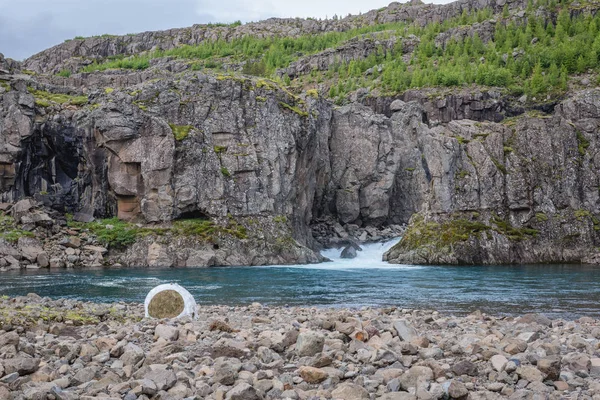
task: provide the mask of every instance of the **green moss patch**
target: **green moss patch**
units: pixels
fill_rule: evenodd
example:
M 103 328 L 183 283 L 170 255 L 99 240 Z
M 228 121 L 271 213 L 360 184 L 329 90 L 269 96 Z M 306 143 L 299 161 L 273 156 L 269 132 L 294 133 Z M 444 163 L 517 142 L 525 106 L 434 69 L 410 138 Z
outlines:
M 34 237 L 35 235 L 31 232 L 27 231 L 17 228 L 15 222 L 13 218 L 2 213 L 0 216 L 0 239 L 3 239 L 9 242 L 16 243 L 20 237 Z
M 507 221 L 497 216 L 493 216 L 489 224 L 464 218 L 452 218 L 442 222 L 430 221 L 426 221 L 423 215 L 419 214 L 414 217 L 401 241 L 398 246 L 402 251 L 408 251 L 428 247 L 436 249 L 441 249 L 449 247 L 457 243 L 464 242 L 473 237 L 478 237 L 483 233 L 488 233 L 495 232 L 505 236 L 512 241 L 519 241 L 534 237 L 540 232 L 537 230 L 525 227 L 518 228 L 513 226 Z
M 308 117 L 308 112 L 302 110 L 296 107 L 283 102 L 279 102 L 280 106 L 293 112 L 303 117 Z
M 53 104 L 68 104 L 78 106 L 84 105 L 88 103 L 88 96 L 76 96 L 64 94 L 51 93 L 49 92 L 39 90 L 29 87 L 28 89 L 31 94 L 34 95 L 35 99 L 37 105 L 43 107 L 48 107 Z
M 406 249 L 415 249 L 424 246 L 430 246 L 440 249 L 454 244 L 460 242 L 468 240 L 471 236 L 480 234 L 491 229 L 490 227 L 482 223 L 465 219 L 456 219 L 450 220 L 440 223 L 432 221 L 426 221 L 422 215 L 418 215 L 413 219 L 400 243 L 401 248 Z
M 193 127 L 188 125 L 182 126 L 181 125 L 169 124 L 173 132 L 174 137 L 177 141 L 181 141 L 187 138 L 190 132 L 193 128 Z
M 587 149 L 589 148 L 590 144 L 589 140 L 586 139 L 582 132 L 578 131 L 576 132 L 577 136 L 578 146 L 578 151 L 579 153 L 582 157 L 586 155 Z
M 231 173 L 229 171 L 226 167 L 221 167 L 220 172 L 221 170 L 222 175 L 228 178 L 231 177 Z
M 70 221 L 68 221 L 68 226 L 73 227 L 87 229 L 97 237 L 97 238 L 103 245 L 108 247 L 123 248 L 134 243 L 143 230 L 135 225 L 125 221 L 120 220 L 116 217 L 114 218 L 99 220 L 89 223 L 81 223 Z
M 519 228 L 512 226 L 508 220 L 500 217 L 496 215 L 492 217 L 492 221 L 494 225 L 494 230 L 499 233 L 506 236 L 509 240 L 516 241 L 524 240 L 528 238 L 536 236 L 539 232 L 538 230 L 530 228 L 523 227 Z
M 540 222 L 545 222 L 549 220 L 549 218 L 546 214 L 542 212 L 537 212 L 535 216 L 537 221 Z

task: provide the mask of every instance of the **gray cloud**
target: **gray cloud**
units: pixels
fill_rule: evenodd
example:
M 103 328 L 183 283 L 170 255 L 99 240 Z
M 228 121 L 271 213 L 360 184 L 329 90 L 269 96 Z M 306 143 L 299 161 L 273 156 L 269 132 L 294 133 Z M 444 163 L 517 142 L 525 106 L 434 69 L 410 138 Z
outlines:
M 263 0 L 63 0 L 0 0 L 0 50 L 5 56 L 20 60 L 76 36 L 88 36 L 106 34 L 123 34 L 190 26 L 194 24 L 211 22 L 256 21 L 274 16 L 287 17 L 330 17 L 335 14 L 343 16 L 349 13 L 354 14 L 387 5 L 389 0 L 366 1 L 362 0 L 305 0 L 299 1 Z M 444 0 L 433 0 L 437 2 L 448 2 Z

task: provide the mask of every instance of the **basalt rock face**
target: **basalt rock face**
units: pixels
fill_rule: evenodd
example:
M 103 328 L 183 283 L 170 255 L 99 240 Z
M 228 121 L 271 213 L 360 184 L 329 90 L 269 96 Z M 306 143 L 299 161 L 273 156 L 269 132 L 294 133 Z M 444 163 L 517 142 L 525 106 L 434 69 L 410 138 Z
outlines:
M 506 5 L 514 18 L 522 18 L 523 2 L 464 0 L 445 5 L 397 4 L 358 16 L 323 21 L 274 19 L 236 27 L 203 26 L 119 37 L 105 37 L 68 41 L 20 63 L 0 57 L 0 202 L 3 210 L 25 197 L 84 222 L 113 216 L 162 229 L 181 219 L 212 220 L 230 237 L 204 241 L 171 233 L 139 238 L 136 243 L 105 258 L 129 265 L 170 266 L 253 265 L 320 261 L 319 245 L 346 245 L 355 241 L 381 240 L 397 234 L 410 222 L 402 242 L 384 256 L 389 262 L 456 264 L 560 262 L 599 262 L 600 209 L 597 148 L 600 119 L 600 89 L 572 89 L 561 101 L 534 105 L 535 99 L 514 98 L 504 91 L 476 87 L 413 89 L 392 97 L 359 87 L 350 97 L 349 104 L 337 107 L 313 89 L 297 96 L 271 80 L 195 71 L 188 61 L 170 57 L 154 58 L 144 71 L 111 70 L 76 74 L 82 66 L 114 56 L 122 56 L 220 38 L 288 36 L 353 29 L 367 25 L 401 21 L 423 24 L 445 20 L 478 7 L 490 7 L 497 15 Z M 413 52 L 419 38 L 386 31 L 350 39 L 334 49 L 298 58 L 278 73 L 293 77 L 330 69 L 336 63 L 363 60 L 380 51 L 402 48 L 404 56 Z M 438 33 L 435 46 L 443 47 L 450 41 L 477 35 L 484 43 L 494 35 L 495 19 Z M 225 70 L 243 70 L 243 61 L 231 59 Z M 231 224 L 245 228 L 248 236 L 230 228 Z M 376 65 L 363 73 L 380 73 Z
M 583 90 L 558 104 L 552 114 L 526 115 L 494 122 L 509 105 L 494 93 L 456 94 L 438 99 L 407 93 L 405 99 L 415 96 L 419 101 L 382 100 L 369 106 L 356 103 L 337 108 L 321 98 L 296 98 L 267 81 L 186 73 L 183 78 L 154 80 L 126 88 L 89 90 L 87 104 L 42 105 L 38 93 L 59 93 L 67 90 L 16 77 L 0 98 L 0 201 L 12 203 L 28 196 L 83 221 L 110 216 L 147 223 L 164 224 L 182 218 L 235 219 L 252 223 L 259 221 L 247 242 L 224 241 L 225 248 L 174 237 L 168 240 L 144 239 L 121 254 L 119 261 L 131 265 L 171 266 L 260 264 L 319 261 L 310 228 L 311 221 L 335 220 L 342 239 L 346 229 L 410 224 L 404 240 L 386 255 L 388 261 L 406 263 L 477 263 L 572 262 L 596 260 L 600 226 L 596 132 L 600 123 L 600 90 Z M 473 104 L 482 111 L 477 121 L 466 119 L 465 109 L 473 111 Z
M 600 120 L 600 90 L 584 90 L 559 104 L 551 115 L 524 115 L 499 122 L 485 121 L 485 113 L 480 118 L 483 122 L 456 118 L 463 111 L 445 99 L 419 103 L 396 100 L 387 106 L 389 117 L 357 104 L 336 109 L 333 114 L 330 142 L 331 162 L 330 180 L 323 196 L 317 198 L 315 216 L 329 209 L 342 223 L 372 225 L 405 223 L 413 216 L 404 240 L 384 257 L 390 262 L 448 264 L 575 262 L 596 260 L 595 249 L 600 241 L 599 199 L 596 150 L 598 145 L 596 134 Z M 471 97 L 471 103 L 492 104 L 479 109 L 496 109 L 493 120 L 506 105 L 501 98 L 481 93 Z M 453 99 L 465 99 L 457 94 Z M 443 115 L 443 109 L 452 111 Z
M 597 134 L 600 121 L 600 93 L 597 89 L 580 92 L 559 104 L 552 115 L 541 117 L 525 116 L 499 124 L 456 121 L 431 129 L 423 147 L 430 173 L 429 184 L 423 209 L 413 218 L 404 240 L 384 256 L 387 260 L 400 263 L 439 263 L 443 264 L 573 262 L 598 260 L 595 250 L 600 242 L 598 177 Z
M 330 107 L 322 101 L 310 98 L 305 105 L 294 106 L 296 99 L 268 83 L 248 80 L 220 79 L 195 73 L 180 80 L 160 80 L 126 91 L 109 89 L 90 92 L 87 105 L 43 105 L 38 93 L 58 92 L 59 88 L 43 86 L 32 81 L 14 81 L 9 91 L 3 94 L 0 110 L 0 197 L 2 202 L 14 202 L 25 197 L 33 197 L 49 206 L 75 215 L 75 219 L 86 221 L 95 218 L 117 216 L 122 219 L 152 223 L 165 223 L 182 218 L 207 218 L 282 217 L 286 222 L 278 237 L 293 250 L 289 261 L 316 261 L 320 258 L 302 246 L 314 246 L 308 228 L 321 165 L 328 159 L 327 130 Z M 281 256 L 260 263 L 282 262 Z

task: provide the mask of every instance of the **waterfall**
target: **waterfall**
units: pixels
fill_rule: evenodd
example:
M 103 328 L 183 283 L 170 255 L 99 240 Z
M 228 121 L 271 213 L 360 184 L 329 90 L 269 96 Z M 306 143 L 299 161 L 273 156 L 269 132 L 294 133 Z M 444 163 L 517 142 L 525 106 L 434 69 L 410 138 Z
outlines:
M 343 248 L 335 249 L 337 248 L 323 250 L 321 253 L 324 257 L 330 258 L 331 262 L 321 264 L 317 266 L 310 266 L 326 269 L 346 269 L 355 268 L 359 269 L 372 268 L 391 268 L 396 269 L 401 266 L 382 261 L 383 254 L 392 248 L 401 239 L 397 238 L 386 242 L 370 243 L 361 245 L 362 251 L 357 251 L 357 257 L 353 259 L 344 259 L 340 258 Z

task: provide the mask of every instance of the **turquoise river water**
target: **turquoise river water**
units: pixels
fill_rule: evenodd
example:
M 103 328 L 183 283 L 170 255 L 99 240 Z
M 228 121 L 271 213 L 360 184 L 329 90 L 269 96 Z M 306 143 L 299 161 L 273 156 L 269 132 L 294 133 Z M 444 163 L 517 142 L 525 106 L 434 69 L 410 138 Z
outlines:
M 498 315 L 514 315 L 537 311 L 552 317 L 575 318 L 581 316 L 600 317 L 600 266 L 563 265 L 507 266 L 462 266 L 453 267 L 392 265 L 380 261 L 383 252 L 392 246 L 391 243 L 367 245 L 355 260 L 343 260 L 339 258 L 340 250 L 328 250 L 322 253 L 334 261 L 329 263 L 291 266 L 164 269 L 129 269 L 28 271 L 0 274 L 0 295 L 16 296 L 34 292 L 43 296 L 71 298 L 100 302 L 127 301 L 142 302 L 150 289 L 160 284 L 174 282 L 186 287 L 195 297 L 198 304 L 217 304 L 238 305 L 256 302 L 272 305 L 354 307 L 373 306 L 395 306 L 403 308 L 433 309 L 448 313 L 463 314 L 478 310 Z

